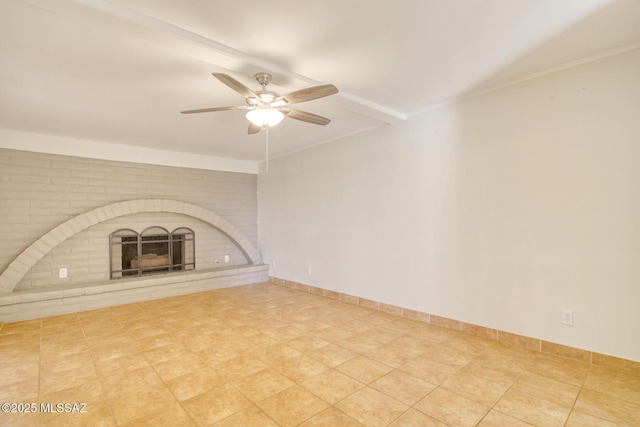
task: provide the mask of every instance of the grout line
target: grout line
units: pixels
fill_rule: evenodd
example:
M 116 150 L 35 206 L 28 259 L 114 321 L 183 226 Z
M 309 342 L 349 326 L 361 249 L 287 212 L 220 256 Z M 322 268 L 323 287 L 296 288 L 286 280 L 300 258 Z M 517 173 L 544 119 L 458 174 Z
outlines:
M 544 340 L 535 338 L 522 336 L 499 330 L 485 327 L 479 325 L 467 324 L 475 327 L 496 332 L 496 338 L 489 338 L 483 335 L 477 335 L 463 330 L 462 325 L 468 323 L 439 316 L 424 312 L 410 311 L 427 317 L 428 321 L 404 316 L 404 311 L 408 309 L 399 306 L 401 314 L 392 313 L 381 309 L 380 307 L 382 303 L 317 287 L 294 282 L 279 278 L 269 276 L 269 283 L 327 298 L 345 302 L 358 306 L 387 314 L 444 328 L 467 334 L 473 336 L 490 339 L 504 345 L 511 345 L 520 348 L 567 359 L 578 362 L 585 363 L 591 366 L 597 366 L 637 376 L 636 371 L 640 372 L 640 362 L 625 359 L 614 356 L 609 356 L 615 359 L 618 359 L 624 362 L 629 362 L 639 367 L 633 373 L 617 368 L 609 366 L 593 364 L 593 360 L 594 352 L 561 344 L 551 343 L 572 350 L 589 353 L 589 360 L 588 362 L 576 357 L 572 357 L 543 350 L 542 347 Z M 538 349 L 533 349 L 525 346 L 499 340 L 500 333 L 514 335 L 531 340 L 538 340 Z M 457 323 L 457 327 L 451 327 L 446 324 L 433 323 L 431 318 L 444 319 L 444 323 L 452 322 Z M 363 300 L 367 304 L 360 304 Z M 317 290 L 323 290 L 319 294 Z M 343 300 L 343 296 L 349 297 Z M 328 295 L 338 295 L 336 297 Z

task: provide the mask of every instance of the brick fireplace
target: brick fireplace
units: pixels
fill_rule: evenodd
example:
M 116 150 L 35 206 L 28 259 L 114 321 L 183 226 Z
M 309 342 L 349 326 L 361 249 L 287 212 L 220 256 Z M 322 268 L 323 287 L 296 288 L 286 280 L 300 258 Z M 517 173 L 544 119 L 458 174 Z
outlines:
M 83 310 L 218 288 L 267 281 L 269 268 L 263 264 L 255 246 L 257 238 L 256 175 L 126 163 L 0 149 L 0 175 L 8 175 L 0 183 L 0 189 L 7 196 L 4 202 L 9 210 L 1 212 L 0 230 L 6 237 L 4 250 L 0 252 L 0 321 L 11 321 Z M 135 247 L 135 254 L 123 263 L 122 252 L 115 257 L 110 237 L 115 231 L 129 229 L 129 235 L 122 233 L 119 243 Z M 126 240 L 141 237 L 140 252 L 137 241 Z M 58 273 L 62 268 L 69 273 L 64 277 Z M 167 248 L 165 254 L 160 251 L 161 245 Z M 115 270 L 119 280 L 112 280 Z

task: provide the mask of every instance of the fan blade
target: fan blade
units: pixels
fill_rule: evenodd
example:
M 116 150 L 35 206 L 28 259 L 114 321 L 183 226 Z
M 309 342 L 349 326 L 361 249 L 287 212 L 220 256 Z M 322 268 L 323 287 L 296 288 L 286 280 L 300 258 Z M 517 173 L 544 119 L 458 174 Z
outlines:
M 213 76 L 229 87 L 242 95 L 246 97 L 250 97 L 259 98 L 256 93 L 241 83 L 228 75 L 221 73 L 212 73 Z
M 304 89 L 292 92 L 288 94 L 281 96 L 290 104 L 299 103 L 324 97 L 337 93 L 339 91 L 334 85 L 329 84 L 323 85 Z
M 329 124 L 331 120 L 327 118 L 318 115 L 303 111 L 294 109 L 278 109 L 283 113 L 289 118 L 290 118 L 310 123 L 320 125 L 325 125 Z
M 199 109 L 183 111 L 180 112 L 183 114 L 190 114 L 197 113 L 210 112 L 225 111 L 242 109 L 246 109 L 248 107 L 240 106 L 232 106 L 228 107 L 218 107 Z
M 248 130 L 248 134 L 255 134 L 259 132 L 262 128 L 261 127 L 250 122 Z

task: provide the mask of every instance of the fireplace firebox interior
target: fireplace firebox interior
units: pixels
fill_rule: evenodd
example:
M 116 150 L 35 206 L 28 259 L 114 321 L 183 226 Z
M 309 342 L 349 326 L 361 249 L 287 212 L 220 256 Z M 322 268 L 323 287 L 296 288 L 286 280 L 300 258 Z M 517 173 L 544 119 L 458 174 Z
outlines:
M 161 226 L 152 226 L 139 233 L 131 229 L 118 229 L 110 235 L 110 279 L 117 278 L 195 269 L 195 236 L 192 229 L 185 227 L 180 227 L 171 232 Z

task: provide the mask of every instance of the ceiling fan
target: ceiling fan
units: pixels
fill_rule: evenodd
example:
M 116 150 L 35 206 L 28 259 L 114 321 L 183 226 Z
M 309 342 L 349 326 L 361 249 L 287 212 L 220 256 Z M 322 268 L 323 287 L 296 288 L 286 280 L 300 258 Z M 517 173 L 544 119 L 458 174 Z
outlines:
M 276 125 L 285 117 L 287 117 L 305 122 L 323 126 L 330 123 L 330 119 L 308 112 L 287 107 L 290 105 L 317 99 L 337 93 L 338 89 L 334 85 L 328 84 L 303 89 L 283 95 L 267 90 L 266 86 L 271 82 L 272 76 L 264 71 L 253 76 L 262 87 L 262 90 L 254 91 L 230 76 L 222 73 L 212 73 L 218 80 L 245 97 L 246 106 L 215 107 L 183 111 L 180 113 L 187 114 L 236 110 L 248 110 L 246 116 L 250 122 L 248 130 L 249 135 L 257 133 L 262 129 Z

